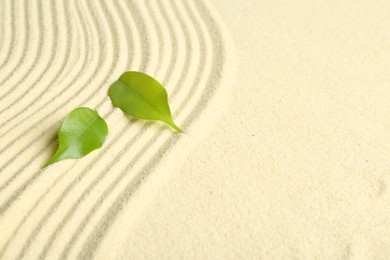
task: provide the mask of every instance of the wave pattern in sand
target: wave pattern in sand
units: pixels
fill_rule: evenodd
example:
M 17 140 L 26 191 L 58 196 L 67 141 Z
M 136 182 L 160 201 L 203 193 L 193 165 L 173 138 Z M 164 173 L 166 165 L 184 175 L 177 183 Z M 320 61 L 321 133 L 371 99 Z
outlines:
M 201 1 L 128 1 L 124 0 L 104 1 L 48 1 L 0 0 L 0 139 L 0 258 L 13 259 L 92 258 L 119 213 L 146 179 L 181 136 L 173 134 L 170 129 L 161 124 L 130 119 L 117 109 L 113 108 L 107 94 L 108 85 L 118 78 L 121 73 L 127 70 L 144 71 L 156 77 L 167 87 L 174 118 L 181 127 L 189 132 L 191 124 L 210 101 L 219 86 L 224 70 L 226 48 L 220 28 L 207 4 Z M 79 106 L 87 106 L 95 109 L 109 122 L 110 134 L 103 148 L 80 160 L 69 160 L 58 163 L 44 170 L 39 170 L 57 146 L 56 133 L 62 118 L 70 111 Z

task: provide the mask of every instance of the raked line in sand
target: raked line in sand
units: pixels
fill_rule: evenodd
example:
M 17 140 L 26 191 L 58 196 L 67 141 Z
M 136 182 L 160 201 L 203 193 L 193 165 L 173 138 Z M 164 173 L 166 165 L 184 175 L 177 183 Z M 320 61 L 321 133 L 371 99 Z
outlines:
M 0 0 L 0 7 L 0 120 L 0 259 L 28 259 L 77 258 L 86 259 L 99 256 L 96 252 L 105 250 L 102 243 L 117 217 L 141 186 L 148 186 L 147 177 L 151 177 L 164 158 L 170 160 L 175 156 L 185 156 L 186 152 L 177 150 L 182 138 L 191 138 L 191 128 L 205 109 L 209 110 L 215 100 L 227 95 L 228 75 L 226 68 L 231 49 L 221 26 L 210 7 L 202 1 L 142 1 L 138 3 L 124 1 L 12 1 Z M 167 88 L 175 120 L 188 134 L 183 136 L 174 134 L 171 130 L 161 124 L 129 119 L 119 110 L 113 108 L 107 94 L 108 85 L 115 80 L 126 70 L 144 71 L 160 80 Z M 53 165 L 44 170 L 40 169 L 56 148 L 56 132 L 61 121 L 68 112 L 79 106 L 87 106 L 97 110 L 108 121 L 110 133 L 103 148 L 79 160 L 68 160 Z M 116 250 L 106 243 L 109 251 Z

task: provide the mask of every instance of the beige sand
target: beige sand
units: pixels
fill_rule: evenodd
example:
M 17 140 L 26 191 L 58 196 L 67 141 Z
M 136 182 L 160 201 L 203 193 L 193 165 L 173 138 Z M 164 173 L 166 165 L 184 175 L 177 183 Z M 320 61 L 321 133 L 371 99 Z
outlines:
M 0 0 L 0 259 L 76 259 L 290 259 L 385 259 L 390 257 L 390 200 L 389 189 L 390 142 L 389 80 L 390 4 L 386 1 L 350 0 L 326 1 L 221 1 L 184 1 L 44 1 Z M 109 84 L 127 69 L 146 71 L 166 84 L 175 119 L 186 131 L 186 135 L 176 135 L 162 124 L 131 120 L 112 107 L 106 93 Z M 103 148 L 82 159 L 63 161 L 43 170 L 39 169 L 56 147 L 55 135 L 61 119 L 76 106 L 89 106 L 105 117 L 110 127 L 110 135 Z

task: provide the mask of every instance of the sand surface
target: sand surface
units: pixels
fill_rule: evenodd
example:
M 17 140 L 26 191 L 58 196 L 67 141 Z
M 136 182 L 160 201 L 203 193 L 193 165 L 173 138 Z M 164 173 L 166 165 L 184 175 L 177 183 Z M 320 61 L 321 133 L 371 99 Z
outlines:
M 349 259 L 390 259 L 390 111 L 389 107 L 390 43 L 390 5 L 389 1 L 347 0 L 315 1 L 310 0 L 216 1 L 151 1 L 44 1 L 0 0 L 0 259 Z M 113 107 L 106 94 L 110 84 L 125 70 L 145 71 L 166 85 L 175 121 L 186 131 L 185 135 L 178 135 L 162 124 L 131 119 Z M 79 106 L 87 106 L 97 110 L 108 122 L 111 134 L 102 148 L 81 159 L 63 161 L 42 170 L 41 167 L 57 148 L 56 132 L 65 114 Z

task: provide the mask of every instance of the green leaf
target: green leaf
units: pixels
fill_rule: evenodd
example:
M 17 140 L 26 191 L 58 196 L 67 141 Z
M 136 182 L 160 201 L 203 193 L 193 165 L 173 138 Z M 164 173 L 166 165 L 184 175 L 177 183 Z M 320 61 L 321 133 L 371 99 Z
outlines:
M 114 106 L 119 108 L 126 113 L 138 119 L 158 120 L 167 124 L 177 131 L 182 133 L 183 132 L 173 121 L 168 103 L 168 96 L 166 90 L 158 81 L 144 73 L 131 71 L 122 74 L 119 79 L 110 86 L 109 95 Z
M 94 150 L 102 146 L 108 133 L 108 127 L 105 121 L 99 116 L 97 112 L 85 107 L 81 107 L 74 110 L 68 114 L 62 123 L 58 132 L 59 145 L 58 149 L 51 159 L 43 166 L 45 167 L 59 161 L 66 159 L 73 159 L 80 158 L 88 154 Z

